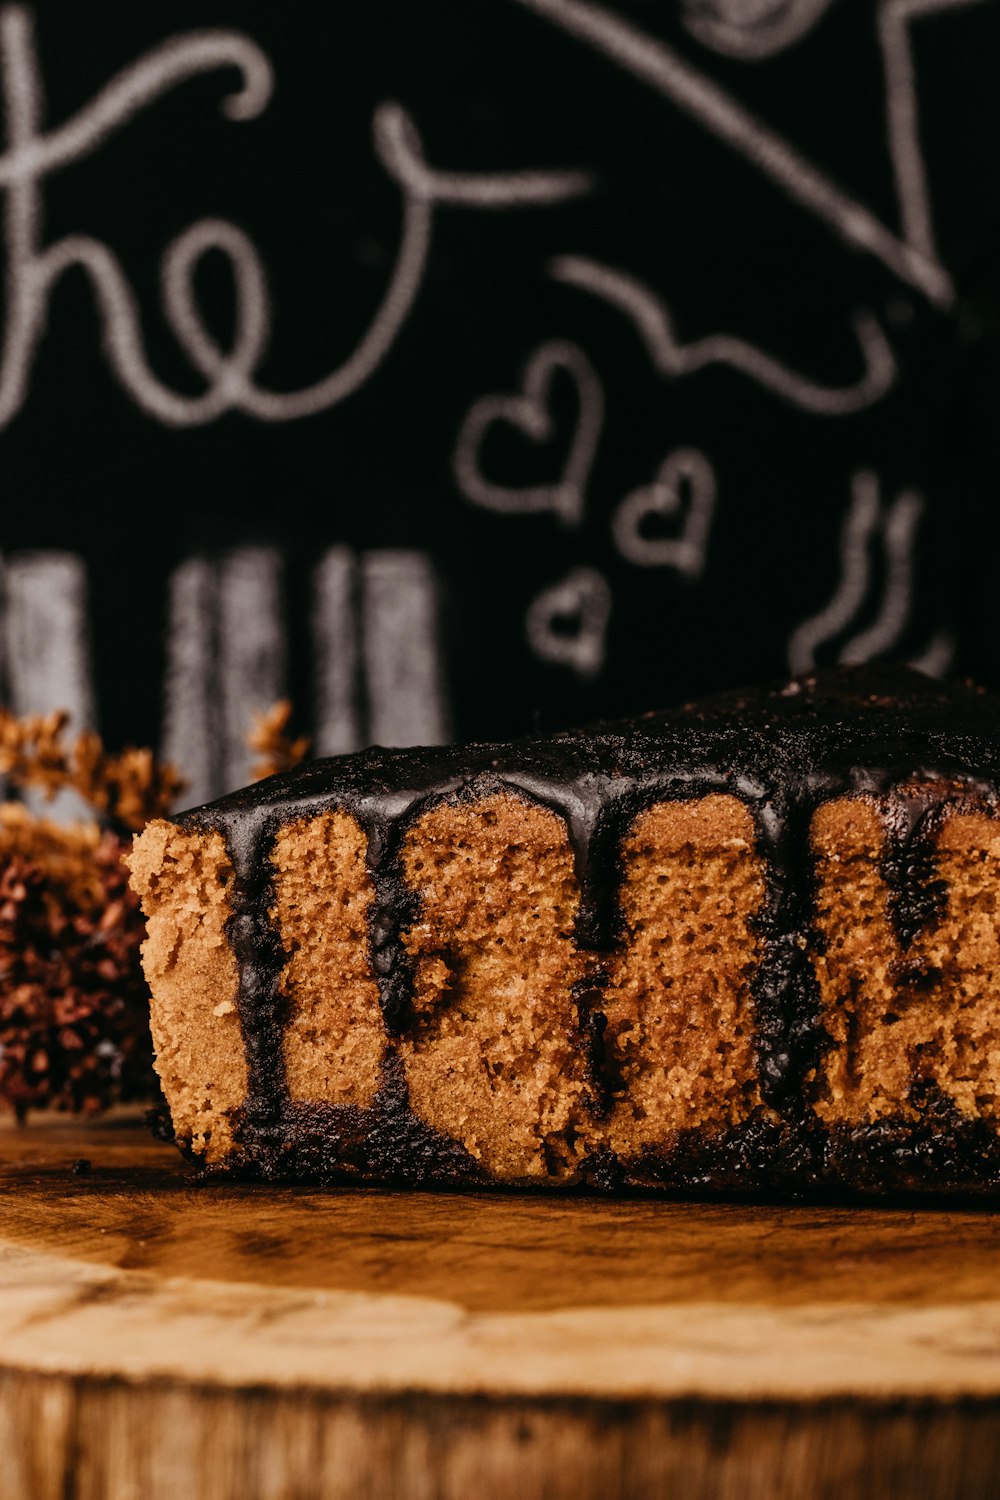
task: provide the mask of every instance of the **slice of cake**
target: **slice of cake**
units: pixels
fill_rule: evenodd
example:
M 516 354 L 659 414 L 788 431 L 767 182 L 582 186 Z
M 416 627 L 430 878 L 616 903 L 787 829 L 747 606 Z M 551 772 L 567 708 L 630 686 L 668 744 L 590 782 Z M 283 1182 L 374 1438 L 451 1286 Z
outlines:
M 907 670 L 847 669 L 592 730 L 508 745 L 370 752 L 304 766 L 169 821 L 153 821 L 136 841 L 130 868 L 149 923 L 144 953 L 157 1064 L 178 1144 L 210 1169 L 285 1178 L 722 1190 L 993 1191 L 1000 1183 L 1000 749 L 998 701 L 971 687 L 943 688 Z

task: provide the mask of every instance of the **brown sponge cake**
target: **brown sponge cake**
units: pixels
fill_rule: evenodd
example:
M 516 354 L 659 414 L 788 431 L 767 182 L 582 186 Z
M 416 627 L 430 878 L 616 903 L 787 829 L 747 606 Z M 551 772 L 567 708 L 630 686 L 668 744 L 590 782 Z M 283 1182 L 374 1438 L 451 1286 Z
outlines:
M 136 841 L 131 875 L 148 920 L 145 957 L 158 1068 L 179 1144 L 209 1169 L 288 1178 L 720 1190 L 993 1192 L 1000 1184 L 1000 819 L 1000 719 L 996 700 L 969 687 L 943 689 L 910 671 L 847 669 L 582 733 L 458 750 L 375 751 L 305 766 L 170 821 L 153 822 Z

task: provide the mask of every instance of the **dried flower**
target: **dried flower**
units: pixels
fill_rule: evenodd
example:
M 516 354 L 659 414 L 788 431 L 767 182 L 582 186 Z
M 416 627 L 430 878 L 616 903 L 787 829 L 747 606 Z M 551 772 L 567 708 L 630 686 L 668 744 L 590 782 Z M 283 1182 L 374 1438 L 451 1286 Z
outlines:
M 18 717 L 0 709 L 0 773 L 19 786 L 40 789 L 49 800 L 61 789 L 72 789 L 111 825 L 138 832 L 150 818 L 165 815 L 185 785 L 173 766 L 158 763 L 150 750 L 127 748 L 118 755 L 106 751 L 98 734 L 91 730 L 80 733 L 69 748 L 62 742 L 69 716 L 64 712 Z
M 0 805 L 0 1099 L 22 1119 L 30 1108 L 45 1106 L 92 1114 L 115 1102 L 154 1098 L 157 1092 L 149 1033 L 147 992 L 138 958 L 144 927 L 136 898 L 130 891 L 121 858 L 125 845 L 115 834 L 87 824 L 66 828 L 30 816 L 20 805 Z
M 248 747 L 265 758 L 252 768 L 253 779 L 259 780 L 282 771 L 292 769 L 305 759 L 311 745 L 308 737 L 291 738 L 287 731 L 293 710 L 290 700 L 279 700 L 265 713 L 255 715 L 253 726 L 247 738 Z

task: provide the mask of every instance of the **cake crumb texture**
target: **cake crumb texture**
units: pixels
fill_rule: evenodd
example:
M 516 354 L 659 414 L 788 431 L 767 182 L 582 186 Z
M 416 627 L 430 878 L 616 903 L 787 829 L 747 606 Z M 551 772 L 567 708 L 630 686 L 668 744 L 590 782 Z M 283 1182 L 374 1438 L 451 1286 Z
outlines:
M 366 837 L 355 819 L 342 811 L 332 811 L 286 825 L 277 832 L 273 854 L 275 899 L 271 914 L 287 957 L 279 986 L 288 1006 L 283 1042 L 286 1082 L 290 1100 L 369 1107 L 377 1094 L 386 1041 L 377 988 L 368 957 L 368 915 L 374 892 L 366 867 Z
M 690 801 L 659 802 L 639 815 L 623 842 L 621 900 L 626 930 L 624 949 L 612 960 L 603 1006 L 607 1019 L 605 1041 L 616 1097 L 608 1128 L 608 1144 L 622 1159 L 636 1156 L 647 1146 L 670 1142 L 673 1133 L 686 1128 L 709 1129 L 739 1124 L 760 1102 L 754 1047 L 754 1014 L 750 983 L 759 948 L 752 924 L 765 896 L 763 864 L 755 850 L 753 820 L 746 806 L 731 796 L 711 795 Z
M 501 1180 L 572 1180 L 582 1147 L 578 1134 L 589 1094 L 574 986 L 584 976 L 585 962 L 573 945 L 573 928 L 579 903 L 572 852 L 563 821 L 553 812 L 502 793 L 467 804 L 440 804 L 418 819 L 405 838 L 402 854 L 403 879 L 419 899 L 419 914 L 402 939 L 414 965 L 414 1022 L 402 1046 L 411 1109 L 424 1123 L 457 1140 L 484 1169 Z
M 156 819 L 136 838 L 129 861 L 133 886 L 141 899 L 147 922 L 147 937 L 142 949 L 144 971 L 152 994 L 151 1021 L 156 1065 L 178 1139 L 210 1163 L 224 1159 L 234 1146 L 232 1115 L 247 1099 L 247 1068 L 236 1003 L 238 984 L 237 963 L 227 940 L 226 923 L 230 916 L 234 874 L 220 832 L 184 831 L 168 821 Z
M 891 894 L 882 863 L 886 835 L 878 806 L 859 798 L 840 798 L 817 809 L 811 824 L 816 865 L 816 927 L 820 937 L 814 959 L 829 1047 L 811 1081 L 815 1112 L 825 1124 L 861 1124 L 888 1118 L 917 1119 L 924 1102 L 943 1096 L 962 1117 L 996 1122 L 1000 1114 L 1000 953 L 997 931 L 997 892 L 1000 887 L 1000 822 L 981 812 L 953 811 L 944 815 L 930 849 L 930 877 L 941 898 L 909 945 L 903 947 L 892 921 Z

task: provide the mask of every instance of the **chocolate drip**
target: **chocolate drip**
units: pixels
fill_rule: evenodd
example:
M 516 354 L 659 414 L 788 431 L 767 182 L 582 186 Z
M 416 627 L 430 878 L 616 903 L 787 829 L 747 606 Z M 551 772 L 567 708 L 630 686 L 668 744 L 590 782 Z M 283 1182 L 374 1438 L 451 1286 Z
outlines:
M 604 990 L 608 982 L 608 973 L 596 968 L 572 985 L 572 994 L 576 1003 L 579 1025 L 576 1041 L 584 1057 L 586 1077 L 590 1087 L 588 1106 L 593 1117 L 599 1119 L 605 1118 L 610 1112 L 615 1091 L 620 1087 L 620 1081 L 613 1067 L 605 1042 L 607 1019 L 604 1009 Z
M 280 994 L 280 978 L 287 958 L 270 915 L 274 902 L 272 851 L 278 824 L 265 808 L 249 818 L 226 818 L 220 822 L 235 879 L 227 934 L 238 968 L 237 1007 L 248 1067 L 248 1091 L 243 1124 L 257 1133 L 279 1131 L 286 1090 L 283 1052 L 284 1006 Z
M 944 909 L 947 895 L 946 884 L 938 877 L 936 839 L 941 823 L 941 787 L 918 781 L 895 788 L 880 801 L 885 838 L 880 864 L 883 877 L 889 890 L 889 911 L 900 947 L 906 952 L 919 933 L 932 925 Z M 947 801 L 952 811 L 996 811 L 996 794 L 990 784 L 968 777 L 953 784 Z
M 756 1049 L 762 1098 L 773 1108 L 785 1116 L 800 1117 L 803 1111 L 802 1085 L 805 1072 L 816 1063 L 825 1038 L 818 1027 L 820 1001 L 808 949 L 814 910 L 814 880 L 809 828 L 817 800 L 813 795 L 791 796 L 775 787 L 770 794 L 753 805 L 758 844 L 765 861 L 765 901 L 755 923 L 761 953 L 751 983 L 756 1015 Z
M 402 942 L 402 932 L 417 913 L 417 897 L 405 886 L 400 865 L 400 846 L 406 823 L 419 803 L 408 799 L 403 808 L 391 808 L 382 799 L 360 810 L 360 819 L 367 838 L 367 865 L 374 890 L 368 921 L 370 961 L 376 979 L 383 1018 L 390 1036 L 400 1036 L 412 1011 L 413 983 L 412 965 Z
M 996 808 L 1000 773 L 1000 703 L 970 688 L 943 688 L 901 669 L 845 669 L 775 687 L 728 695 L 679 710 L 538 741 L 448 749 L 374 750 L 285 773 L 178 819 L 182 825 L 223 831 L 237 881 L 229 935 L 240 970 L 239 1009 L 249 1067 L 247 1118 L 257 1139 L 280 1138 L 283 1113 L 291 1118 L 284 1085 L 280 977 L 286 957 L 268 916 L 274 901 L 270 852 L 278 826 L 337 807 L 356 817 L 365 830 L 375 895 L 370 914 L 370 952 L 388 1034 L 402 1036 L 412 1012 L 413 973 L 401 937 L 416 915 L 416 899 L 401 876 L 400 852 L 406 831 L 423 810 L 441 800 L 475 798 L 505 790 L 554 810 L 566 823 L 580 891 L 577 944 L 596 955 L 613 951 L 624 935 L 619 899 L 622 842 L 639 811 L 658 802 L 722 793 L 741 799 L 751 811 L 766 872 L 765 902 L 756 919 L 760 955 L 752 981 L 762 1095 L 785 1125 L 751 1123 L 725 1147 L 734 1163 L 753 1161 L 754 1182 L 774 1156 L 776 1181 L 813 1181 L 822 1161 L 851 1160 L 856 1149 L 842 1133 L 825 1144 L 807 1122 L 802 1082 L 826 1045 L 812 965 L 814 876 L 809 827 L 815 807 L 834 796 L 863 796 L 879 807 L 887 833 L 882 861 L 894 923 L 904 949 L 935 912 L 943 896 L 930 850 L 939 805 Z M 577 995 L 596 1112 L 606 1109 L 613 1087 L 603 1050 L 602 978 L 597 961 Z M 424 1130 L 408 1111 L 402 1072 L 392 1048 L 379 1121 L 380 1159 L 395 1159 L 386 1132 Z M 452 1181 L 473 1180 L 475 1164 L 421 1135 L 422 1177 L 430 1178 L 435 1150 Z M 343 1139 L 363 1138 L 363 1123 L 344 1116 Z M 662 1168 L 673 1182 L 695 1180 L 698 1169 Z M 613 1181 L 620 1168 L 602 1160 L 595 1179 Z
M 503 786 L 518 795 L 524 795 L 555 812 L 565 822 L 574 858 L 574 865 L 580 899 L 576 928 L 576 940 L 579 947 L 605 951 L 614 946 L 619 934 L 620 923 L 617 912 L 617 893 L 611 875 L 617 860 L 617 845 L 607 848 L 608 813 L 611 803 L 608 779 L 586 771 L 576 778 L 531 775 L 515 771 L 505 774 Z
M 919 932 L 930 926 L 942 910 L 946 895 L 944 883 L 937 879 L 935 836 L 940 821 L 934 805 L 924 789 L 910 796 L 901 791 L 883 800 L 881 809 L 884 832 L 884 841 L 880 862 L 881 873 L 889 892 L 888 910 L 899 945 L 906 952 Z

